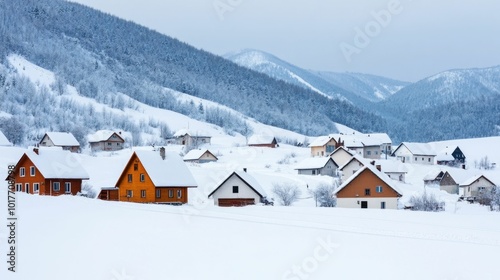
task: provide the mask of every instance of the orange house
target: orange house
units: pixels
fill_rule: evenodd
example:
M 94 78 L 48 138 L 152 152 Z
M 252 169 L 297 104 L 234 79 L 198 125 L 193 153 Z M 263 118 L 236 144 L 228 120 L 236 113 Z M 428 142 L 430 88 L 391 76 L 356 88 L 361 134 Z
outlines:
M 135 151 L 132 155 L 118 179 L 114 188 L 103 188 L 98 197 L 103 200 L 124 201 L 143 203 L 184 204 L 188 202 L 188 188 L 196 188 L 197 184 L 192 175 L 180 156 L 173 152 L 165 152 L 165 148 L 161 148 L 160 152 L 146 151 Z
M 398 203 L 399 199 L 402 195 L 400 191 L 395 187 L 395 182 L 386 175 L 378 170 L 372 165 L 368 164 L 359 170 L 340 186 L 334 193 L 337 198 L 337 207 L 348 208 L 362 208 L 385 209 L 398 209 Z
M 6 179 L 14 179 L 15 192 L 24 192 L 32 194 L 47 195 L 56 196 L 64 194 L 76 195 L 81 192 L 82 180 L 89 180 L 89 175 L 79 163 L 75 155 L 60 148 L 34 148 L 33 151 L 25 152 L 14 168 L 14 175 Z

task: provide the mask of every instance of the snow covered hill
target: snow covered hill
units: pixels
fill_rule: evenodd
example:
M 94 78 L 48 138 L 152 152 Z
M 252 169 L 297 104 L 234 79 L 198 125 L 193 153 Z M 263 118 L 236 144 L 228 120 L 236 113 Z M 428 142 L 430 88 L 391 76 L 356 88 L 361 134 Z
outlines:
M 360 99 L 376 102 L 384 99 L 398 91 L 409 83 L 372 75 L 353 73 L 344 73 L 324 72 L 308 70 L 303 69 L 280 59 L 273 55 L 257 50 L 246 49 L 246 50 L 228 54 L 225 57 L 240 65 L 248 68 L 268 75 L 274 78 L 282 80 L 311 89 L 321 94 L 329 96 L 341 96 L 359 105 Z

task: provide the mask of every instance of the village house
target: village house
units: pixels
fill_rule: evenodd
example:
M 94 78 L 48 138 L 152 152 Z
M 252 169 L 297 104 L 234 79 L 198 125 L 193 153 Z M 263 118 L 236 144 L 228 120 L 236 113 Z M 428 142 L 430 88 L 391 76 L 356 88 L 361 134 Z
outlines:
M 192 150 L 187 153 L 184 157 L 183 160 L 186 162 L 204 163 L 211 162 L 216 162 L 218 159 L 215 155 L 205 148 L 204 150 Z
M 459 195 L 469 201 L 476 201 L 481 194 L 485 192 L 491 191 L 491 190 L 496 184 L 489 179 L 483 175 L 477 175 L 472 177 L 459 184 Z
M 122 201 L 144 203 L 173 204 L 184 204 L 188 202 L 188 188 L 196 188 L 197 184 L 188 168 L 179 155 L 174 152 L 166 152 L 163 147 L 158 151 L 135 151 L 127 163 L 113 188 L 102 188 L 98 198 L 106 200 Z
M 366 136 L 371 137 L 377 139 L 378 139 L 381 144 L 380 146 L 381 150 L 381 154 L 390 155 L 392 152 L 392 141 L 388 134 L 384 133 L 371 133 Z
M 336 163 L 340 166 L 346 165 L 345 164 L 349 161 L 350 161 L 353 155 L 349 150 L 342 146 L 334 150 L 335 151 L 331 153 L 330 156 L 334 161 Z
M 376 167 L 390 178 L 393 180 L 401 182 L 405 182 L 406 180 L 406 175 L 408 172 L 407 168 L 400 161 L 392 160 L 388 159 L 390 160 L 378 160 L 374 163 Z
M 13 145 L 3 133 L 4 132 L 0 131 L 0 146 L 11 146 Z
M 305 175 L 324 175 L 328 176 L 337 177 L 338 175 L 338 169 L 339 167 L 334 161 L 331 157 L 317 157 L 315 158 L 308 158 L 298 164 L 295 170 L 298 170 L 298 174 Z
M 315 139 L 315 140 L 311 142 L 309 146 L 311 150 L 311 156 L 314 157 L 321 157 L 330 155 L 335 149 L 339 147 L 336 140 L 333 138 L 329 136 L 320 136 Z
M 266 196 L 265 192 L 261 185 L 256 181 L 254 177 L 247 173 L 246 169 L 243 171 L 234 171 L 221 182 L 217 186 L 208 196 L 208 198 L 213 198 L 215 205 L 226 207 L 237 206 L 255 205 L 263 200 Z
M 437 164 L 439 165 L 443 165 L 466 168 L 465 167 L 466 157 L 462 151 L 458 146 L 447 146 L 439 152 L 436 157 Z
M 340 140 L 337 140 L 338 146 L 343 146 L 353 153 L 368 159 L 380 159 L 381 153 L 381 149 L 382 141 L 378 138 L 363 134 L 359 133 L 357 134 L 338 134 L 330 135 L 330 136 Z
M 88 137 L 88 140 L 92 151 L 96 152 L 97 151 L 114 151 L 123 150 L 125 141 L 121 136 L 121 132 L 117 133 L 113 131 L 107 130 L 99 130 L 93 134 Z
M 262 147 L 275 148 L 279 146 L 277 141 L 275 137 L 270 135 L 254 134 L 248 140 L 248 146 L 253 147 Z
M 41 147 L 60 147 L 64 150 L 67 150 L 71 152 L 80 152 L 80 144 L 72 134 L 68 132 L 47 132 L 40 141 L 38 145 Z
M 436 170 L 437 171 L 432 171 L 425 176 L 424 179 L 424 185 L 428 187 L 439 186 L 440 190 L 443 190 L 451 194 L 458 194 L 459 192 L 459 185 L 448 171 Z
M 417 143 L 403 142 L 395 149 L 391 156 L 396 157 L 400 161 L 404 163 L 414 163 L 430 165 L 434 165 L 434 162 L 436 154 L 430 145 L 426 143 Z
M 398 203 L 402 193 L 397 189 L 392 180 L 373 166 L 369 164 L 363 167 L 341 185 L 334 193 L 337 198 L 337 207 L 346 208 L 360 208 L 364 209 L 368 208 L 379 209 L 398 209 Z
M 89 176 L 85 169 L 81 166 L 75 155 L 58 147 L 47 148 L 43 147 L 38 148 L 36 147 L 31 150 L 23 154 L 15 166 L 13 179 L 16 192 L 23 192 L 32 194 L 56 196 L 65 194 L 72 195 L 76 195 L 81 192 L 82 186 L 82 180 L 88 180 Z
M 360 156 L 355 154 L 347 163 L 340 167 L 341 178 L 343 182 L 344 181 L 351 177 L 354 174 L 362 168 L 367 164 L 364 159 Z
M 208 136 L 203 133 L 198 132 L 194 133 L 190 131 L 187 129 L 180 129 L 174 134 L 172 138 L 167 139 L 167 143 L 169 144 L 173 144 L 182 145 L 189 147 L 199 147 L 205 144 L 211 144 L 211 136 Z

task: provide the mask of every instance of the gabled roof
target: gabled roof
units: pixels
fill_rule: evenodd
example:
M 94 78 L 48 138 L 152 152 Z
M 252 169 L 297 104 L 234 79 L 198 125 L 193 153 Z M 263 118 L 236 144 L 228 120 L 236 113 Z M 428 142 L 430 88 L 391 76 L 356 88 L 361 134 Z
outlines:
M 248 145 L 253 145 L 272 144 L 276 144 L 277 142 L 277 141 L 274 136 L 270 135 L 255 134 L 251 136 L 248 141 Z
M 304 160 L 296 166 L 295 170 L 299 170 L 318 169 L 323 168 L 328 164 L 331 160 L 338 169 L 338 166 L 332 158 L 328 157 L 317 157 L 313 158 L 308 158 Z
M 485 176 L 483 175 L 475 175 L 466 180 L 460 184 L 461 188 L 463 186 L 468 186 L 472 185 L 475 181 L 481 179 L 479 178 L 483 178 L 487 181 L 493 185 L 497 185 Z
M 339 147 L 333 151 L 330 155 L 330 157 L 335 154 L 339 152 L 341 150 L 345 151 L 347 153 L 352 156 L 353 156 L 353 153 L 352 153 L 346 148 L 342 146 Z
M 208 150 L 207 149 L 203 150 L 197 150 L 196 149 L 189 151 L 183 158 L 183 160 L 199 160 L 205 153 L 209 153 L 210 154 L 217 159 L 218 159 L 215 155 Z
M 173 136 L 174 138 L 181 137 L 187 135 L 194 137 L 204 137 L 211 138 L 211 136 L 206 136 L 206 133 L 201 131 L 198 131 L 194 133 L 188 129 L 179 129 L 179 130 L 175 132 Z
M 1 130 L 0 132 L 0 146 L 11 146 L 13 145 L 2 132 Z
M 109 130 L 100 130 L 93 133 L 95 134 L 89 135 L 88 140 L 90 143 L 101 142 L 109 140 L 114 133 L 117 137 L 118 137 L 123 141 L 125 140 L 117 133 L 113 131 Z
M 71 133 L 67 132 L 47 132 L 45 135 L 40 142 L 40 144 L 44 137 L 48 136 L 55 146 L 80 146 L 79 142 L 76 139 Z
M 341 165 L 340 170 L 342 170 L 349 164 L 353 161 L 355 160 L 359 162 L 365 166 L 369 164 L 365 161 L 365 159 L 356 154 L 352 156 L 351 159 L 342 166 Z
M 309 144 L 309 147 L 321 147 L 326 145 L 332 138 L 333 137 L 327 136 L 319 136 L 313 141 Z
M 381 171 L 385 173 L 408 173 L 408 170 L 405 164 L 402 164 L 401 161 L 395 160 L 377 160 L 375 164 L 376 165 L 380 165 L 381 167 Z
M 31 150 L 24 154 L 20 161 L 25 157 L 28 157 L 45 179 L 80 179 L 89 180 L 89 175 L 79 162 L 78 156 L 68 151 L 63 150 L 59 147 L 40 147 L 38 150 L 38 154 Z
M 360 148 L 370 146 L 379 146 L 383 144 L 383 143 L 380 139 L 375 137 L 371 137 L 371 135 L 361 134 L 333 134 L 329 136 L 332 137 L 338 141 L 339 138 L 341 142 L 343 142 L 345 147 L 350 148 Z
M 436 160 L 439 161 L 451 161 L 455 160 L 455 159 L 452 154 L 458 147 L 459 146 L 447 146 L 439 152 L 436 157 Z
M 163 160 L 159 152 L 153 151 L 144 151 L 135 151 L 129 161 L 129 165 L 135 154 L 136 155 L 144 167 L 147 173 L 156 187 L 197 187 L 197 183 L 186 165 L 180 156 L 174 152 L 165 152 L 165 159 Z M 125 169 L 120 177 L 124 176 Z
M 403 146 L 404 146 L 414 155 L 435 156 L 437 155 L 432 147 L 432 146 L 427 143 L 418 143 L 406 142 L 402 142 L 394 151 L 392 154 L 393 155 Z
M 352 182 L 362 173 L 366 170 L 367 170 L 372 173 L 376 176 L 401 196 L 402 196 L 402 192 L 393 184 L 393 180 L 391 179 L 385 174 L 377 170 L 373 165 L 369 164 L 358 170 L 354 175 L 353 175 L 346 180 L 341 186 L 334 191 L 334 194 L 336 194 L 340 191 L 345 188 Z
M 393 142 L 387 133 L 369 133 L 371 134 L 366 134 L 370 137 L 376 138 L 380 140 L 383 144 L 388 144 Z
M 257 182 L 253 176 L 244 171 L 234 171 L 217 185 L 217 187 L 208 195 L 209 199 L 223 184 L 233 176 L 237 176 L 239 178 L 261 197 L 265 197 L 266 195 L 265 191 L 264 190 L 261 185 Z

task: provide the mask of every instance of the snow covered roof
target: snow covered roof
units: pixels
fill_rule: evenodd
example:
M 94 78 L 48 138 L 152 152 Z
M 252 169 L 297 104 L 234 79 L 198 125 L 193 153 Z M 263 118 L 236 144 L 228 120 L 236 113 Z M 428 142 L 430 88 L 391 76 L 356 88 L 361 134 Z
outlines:
M 48 136 L 55 146 L 80 146 L 79 142 L 76 139 L 71 133 L 67 132 L 48 132 L 47 131 L 46 136 Z
M 368 164 L 359 170 L 352 176 L 347 179 L 341 186 L 334 191 L 334 194 L 336 194 L 340 191 L 346 187 L 354 180 L 363 172 L 366 170 L 368 170 L 378 177 L 380 179 L 386 184 L 393 189 L 400 195 L 402 195 L 402 193 L 399 189 L 395 184 L 392 183 L 395 182 L 391 179 L 385 174 L 377 170 L 374 165 Z
M 298 164 L 295 168 L 295 170 L 314 169 L 319 169 L 325 167 L 329 161 L 332 161 L 338 167 L 336 163 L 329 157 L 316 157 L 314 158 L 307 158 Z
M 424 176 L 423 180 L 426 181 L 431 181 L 436 179 L 441 172 L 445 173 L 447 171 L 437 170 L 433 170 L 431 171 Z
M 326 145 L 332 138 L 333 137 L 327 136 L 320 136 L 315 139 L 315 140 L 310 143 L 309 147 L 321 147 Z
M 380 165 L 381 167 L 381 171 L 385 173 L 408 173 L 408 170 L 405 164 L 404 165 L 401 161 L 395 160 L 377 160 L 375 164 L 376 165 Z
M 6 137 L 2 132 L 1 130 L 0 133 L 0 146 L 12 146 L 12 144 Z
M 396 149 L 393 154 L 402 146 L 404 146 L 414 155 L 419 155 L 436 156 L 436 154 L 434 150 L 430 144 L 426 143 L 422 143 L 402 142 Z
M 476 175 L 469 178 L 460 184 L 460 186 L 468 186 L 473 184 L 473 183 L 481 178 L 483 178 L 489 182 L 493 185 L 497 185 L 485 176 L 481 174 L 482 175 Z
M 353 153 L 351 152 L 346 148 L 342 146 L 339 147 L 333 151 L 330 155 L 331 156 L 337 153 L 341 150 L 343 150 L 349 154 L 349 155 L 353 156 Z
M 208 152 L 208 153 L 212 154 L 215 158 L 218 158 L 214 155 L 208 150 L 207 149 L 203 150 L 198 149 L 194 149 L 190 151 L 182 158 L 185 160 L 197 160 L 201 158 L 204 154 Z
M 392 141 L 388 134 L 386 133 L 369 133 L 371 134 L 366 134 L 370 137 L 376 138 L 380 140 L 382 143 L 387 144 L 392 143 Z
M 249 145 L 270 144 L 277 140 L 275 138 L 275 137 L 271 135 L 255 134 L 251 136 L 248 141 L 248 145 Z
M 156 187 L 197 187 L 197 183 L 186 165 L 180 156 L 174 152 L 165 152 L 165 158 L 163 161 L 159 151 L 152 151 L 137 150 L 134 153 L 139 159 L 151 179 Z
M 88 140 L 90 143 L 97 142 L 107 141 L 113 134 L 115 134 L 123 140 L 123 138 L 117 133 L 113 131 L 109 130 L 100 130 L 91 135 L 89 135 Z
M 242 180 L 252 189 L 259 195 L 262 197 L 268 196 L 260 184 L 256 180 L 256 179 L 247 172 L 243 171 L 234 171 L 217 185 L 217 187 L 210 193 L 208 197 L 211 197 L 227 180 L 233 176 L 237 176 Z
M 37 155 L 32 149 L 24 154 L 33 162 L 33 163 L 45 179 L 89 179 L 89 176 L 87 172 L 82 166 L 77 155 L 68 151 L 63 150 L 59 147 L 39 147 Z
M 448 146 L 443 149 L 437 154 L 436 159 L 438 161 L 452 161 L 456 159 L 452 155 L 456 148 L 458 147 L 457 146 Z
M 202 131 L 197 131 L 193 133 L 193 132 L 188 129 L 180 129 L 174 133 L 173 137 L 180 137 L 186 135 L 187 135 L 195 137 L 212 137 L 210 136 L 205 136 L 208 135 L 204 132 Z
M 350 134 L 346 135 L 342 134 L 333 134 L 329 136 L 337 140 L 338 141 L 339 138 L 341 142 L 343 142 L 345 147 L 350 148 L 359 148 L 367 146 L 379 146 L 383 144 L 383 143 L 379 138 L 375 137 L 371 137 L 370 135 L 360 134 Z
M 349 164 L 354 160 L 358 161 L 359 162 L 364 165 L 368 165 L 369 163 L 363 158 L 357 154 L 354 154 L 349 161 L 344 164 L 344 165 L 340 167 L 340 170 L 342 170 Z

